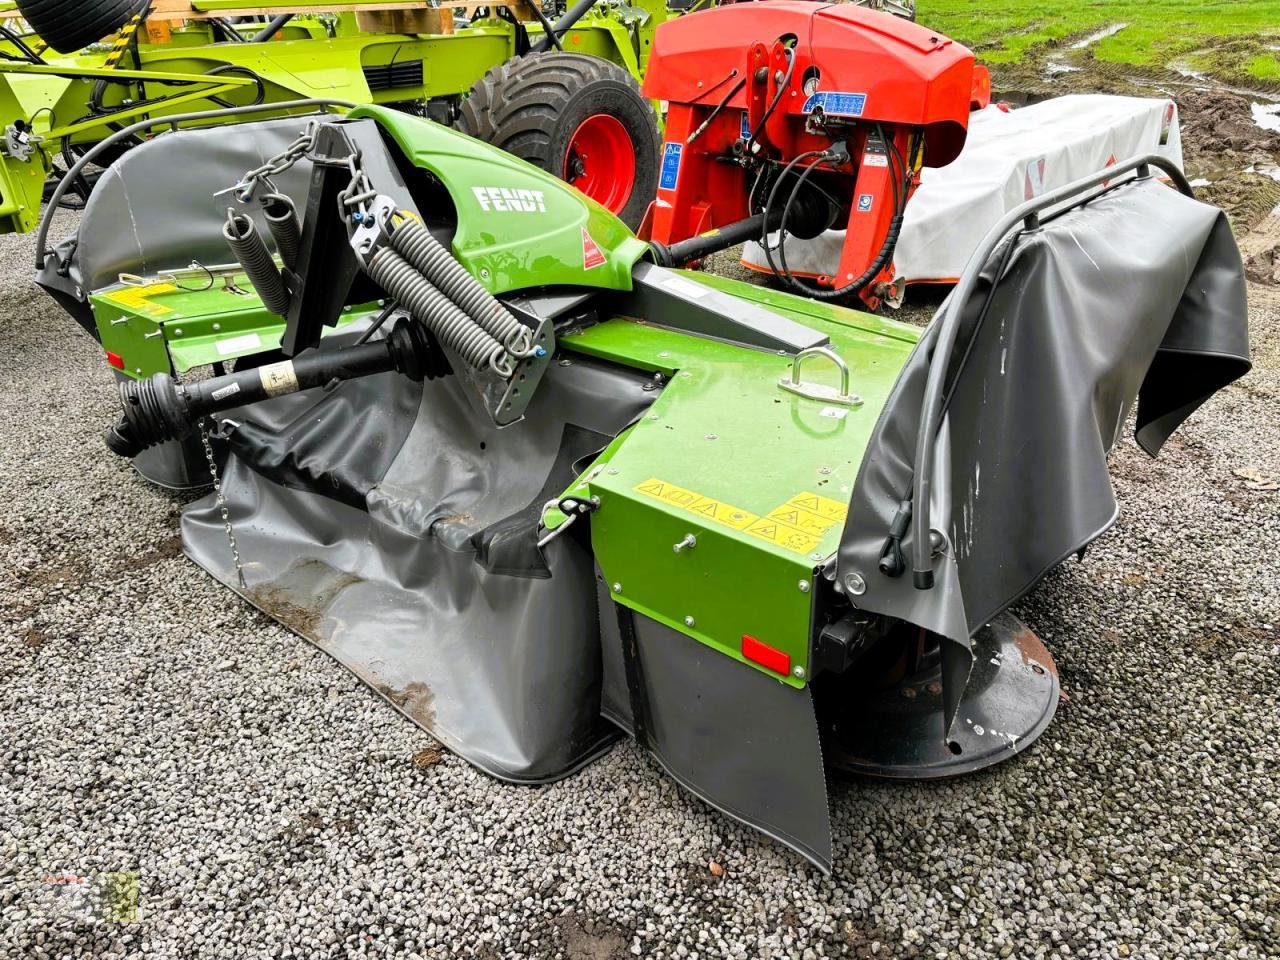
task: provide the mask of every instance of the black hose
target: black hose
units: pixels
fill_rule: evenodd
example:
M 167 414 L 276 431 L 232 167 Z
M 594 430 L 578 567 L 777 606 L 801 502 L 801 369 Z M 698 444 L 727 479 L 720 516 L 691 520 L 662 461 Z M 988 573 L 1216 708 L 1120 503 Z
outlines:
M 269 23 L 267 27 L 251 38 L 249 42 L 254 43 L 264 43 L 269 41 L 286 25 L 292 20 L 295 14 L 291 13 L 287 13 L 278 15 Z
M 554 24 L 550 33 L 545 35 L 536 43 L 532 45 L 529 52 L 534 53 L 540 53 L 548 51 L 551 47 L 554 39 L 558 42 L 558 38 L 573 26 L 594 7 L 596 0 L 580 0 L 565 12 Z
M 43 64 L 45 61 L 27 45 L 22 37 L 6 25 L 0 24 L 0 36 L 10 41 L 25 57 L 26 61 L 35 64 Z
M 836 300 L 861 291 L 882 272 L 893 256 L 902 228 L 909 191 L 906 181 L 906 164 L 894 143 L 884 136 L 883 130 L 877 124 L 877 132 L 888 152 L 895 213 L 877 256 L 862 274 L 845 285 L 826 289 L 803 283 L 793 275 L 786 264 L 785 245 L 786 228 L 789 210 L 808 177 L 818 164 L 812 164 L 800 175 L 785 204 L 780 222 L 778 251 L 780 264 L 775 264 L 766 233 L 762 242 L 768 266 L 793 290 L 813 299 Z M 765 208 L 767 213 L 772 206 L 786 173 L 807 156 L 802 153 L 786 167 L 771 191 Z M 809 155 L 818 155 L 819 151 L 811 151 Z
M 790 83 L 793 74 L 796 58 L 794 51 L 788 50 L 788 66 L 783 79 L 779 85 L 777 93 L 748 139 L 746 145 L 749 152 L 751 143 L 755 142 L 782 99 Z

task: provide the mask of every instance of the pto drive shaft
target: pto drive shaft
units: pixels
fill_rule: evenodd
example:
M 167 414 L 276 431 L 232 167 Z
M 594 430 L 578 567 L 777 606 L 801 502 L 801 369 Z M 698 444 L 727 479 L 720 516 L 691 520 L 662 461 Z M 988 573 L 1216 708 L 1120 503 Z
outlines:
M 124 414 L 120 422 L 105 432 L 107 446 L 117 454 L 131 459 L 150 447 L 168 440 L 181 440 L 190 435 L 203 417 L 216 412 L 315 387 L 394 370 L 416 381 L 435 378 L 451 372 L 442 352 L 422 323 L 402 318 L 384 340 L 330 350 L 307 351 L 296 358 L 191 383 L 180 383 L 167 374 L 157 374 L 148 380 L 123 382 L 120 391 Z

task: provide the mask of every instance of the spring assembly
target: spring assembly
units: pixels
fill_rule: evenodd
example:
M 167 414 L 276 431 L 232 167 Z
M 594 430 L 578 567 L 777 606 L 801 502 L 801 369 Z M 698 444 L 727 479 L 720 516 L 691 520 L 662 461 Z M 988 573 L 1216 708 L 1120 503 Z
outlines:
M 229 208 L 227 221 L 224 225 L 223 235 L 267 309 L 280 316 L 287 315 L 291 300 L 280 272 L 252 219 Z
M 392 246 L 401 256 L 514 355 L 522 359 L 532 354 L 533 347 L 531 330 L 521 323 L 466 270 L 423 224 L 415 219 L 402 216 L 393 220 L 393 231 L 390 236 Z
M 441 343 L 455 352 L 467 363 L 476 368 L 490 367 L 502 377 L 510 377 L 514 371 L 512 360 L 504 346 L 420 273 L 391 247 L 384 247 L 374 253 L 365 269 L 375 282 L 434 333 Z
M 262 198 L 263 212 L 277 249 L 285 266 L 292 271 L 296 268 L 301 240 L 301 230 L 293 201 L 288 197 L 278 193 L 272 193 Z

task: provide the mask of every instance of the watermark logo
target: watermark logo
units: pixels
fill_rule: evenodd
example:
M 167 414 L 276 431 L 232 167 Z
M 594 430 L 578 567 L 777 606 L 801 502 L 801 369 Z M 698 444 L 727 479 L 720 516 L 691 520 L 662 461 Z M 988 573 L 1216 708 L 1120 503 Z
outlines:
M 64 917 L 85 921 L 103 921 L 111 923 L 132 923 L 140 920 L 138 873 L 131 871 L 121 871 L 92 876 L 73 874 L 51 874 L 41 878 L 45 888 L 44 900 L 50 911 Z

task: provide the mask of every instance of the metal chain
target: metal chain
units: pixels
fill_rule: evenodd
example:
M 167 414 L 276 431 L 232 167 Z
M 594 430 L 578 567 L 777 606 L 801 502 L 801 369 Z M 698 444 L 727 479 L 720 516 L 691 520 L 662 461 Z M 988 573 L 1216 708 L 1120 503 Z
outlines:
M 350 184 L 339 194 L 340 212 L 345 217 L 349 214 L 353 222 L 359 224 L 371 215 L 370 202 L 379 196 L 361 165 L 361 158 L 358 152 L 349 156 L 347 161 L 351 176 Z
M 274 191 L 274 186 L 271 182 L 271 178 L 288 170 L 310 154 L 314 146 L 315 135 L 319 125 L 319 120 L 311 120 L 305 130 L 282 152 L 255 169 L 248 171 L 231 190 L 241 202 L 246 203 L 251 200 L 260 183 L 266 183 L 269 188 Z
M 206 417 L 199 422 L 199 433 L 212 480 L 216 504 L 219 509 L 233 560 L 240 588 L 247 589 L 242 563 L 230 518 L 226 499 L 224 495 L 208 430 L 206 424 L 211 423 L 210 419 Z

